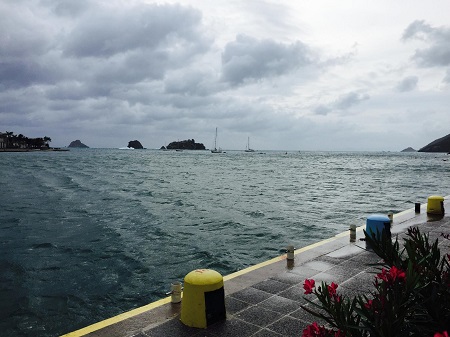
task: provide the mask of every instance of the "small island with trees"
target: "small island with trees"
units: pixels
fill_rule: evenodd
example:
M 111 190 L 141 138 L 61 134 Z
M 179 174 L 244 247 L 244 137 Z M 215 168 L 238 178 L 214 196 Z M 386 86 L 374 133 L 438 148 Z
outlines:
M 205 150 L 205 148 L 204 144 L 200 143 L 196 143 L 194 139 L 187 139 L 189 140 L 177 141 L 171 142 L 167 147 L 163 146 L 159 149 L 165 150 L 163 149 L 172 150 Z
M 68 151 L 67 149 L 53 148 L 49 146 L 50 141 L 51 143 L 51 138 L 46 136 L 45 137 L 31 138 L 27 137 L 22 134 L 17 135 L 12 132 L 5 131 L 7 132 L 0 132 L 0 152 L 17 152 L 40 151 Z

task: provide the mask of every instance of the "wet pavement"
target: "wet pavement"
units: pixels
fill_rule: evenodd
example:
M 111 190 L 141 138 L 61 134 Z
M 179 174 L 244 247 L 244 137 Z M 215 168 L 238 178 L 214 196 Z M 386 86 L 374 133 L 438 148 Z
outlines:
M 366 294 L 371 290 L 375 275 L 380 269 L 373 265 L 381 261 L 378 256 L 366 247 L 366 243 L 360 240 L 364 235 L 365 223 L 357 228 L 357 237 L 354 243 L 349 242 L 349 232 L 343 233 L 334 237 L 300 249 L 295 250 L 295 260 L 287 260 L 285 255 L 279 257 L 224 277 L 226 319 L 208 326 L 204 329 L 187 327 L 180 320 L 181 303 L 170 303 L 170 298 L 165 299 L 74 332 L 64 336 L 113 337 L 164 337 L 168 336 L 191 337 L 197 336 L 218 337 L 231 336 L 235 337 L 300 336 L 305 327 L 318 320 L 299 306 L 307 304 L 304 293 L 303 283 L 306 278 L 313 279 L 317 282 L 325 281 L 329 283 L 334 282 L 338 284 L 338 293 L 351 296 L 362 293 Z M 391 231 L 393 236 L 398 235 L 400 243 L 407 229 L 412 226 L 418 226 L 422 233 L 429 233 L 431 241 L 439 238 L 441 253 L 450 253 L 450 240 L 442 239 L 441 234 L 450 234 L 450 216 L 431 216 L 426 214 L 426 204 L 422 204 L 420 213 L 415 213 L 414 208 L 394 215 Z M 448 209 L 450 205 L 450 199 L 446 198 L 443 205 Z

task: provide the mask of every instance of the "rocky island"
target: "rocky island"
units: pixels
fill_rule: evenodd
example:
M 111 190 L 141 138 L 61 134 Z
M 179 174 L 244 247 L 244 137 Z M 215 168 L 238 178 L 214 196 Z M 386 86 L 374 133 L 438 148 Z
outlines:
M 128 148 L 139 149 L 144 149 L 144 148 L 141 143 L 137 140 L 132 140 L 134 141 L 129 141 L 127 148 L 128 146 Z
M 407 148 L 401 151 L 402 152 L 416 152 L 416 150 L 414 148 L 410 147 Z
M 443 137 L 435 140 L 427 145 L 418 150 L 418 152 L 434 152 L 449 153 L 450 151 L 450 134 L 448 135 Z
M 71 148 L 88 148 L 90 147 L 84 144 L 79 140 L 75 140 L 70 143 L 68 147 Z
M 172 142 L 166 147 L 162 146 L 161 149 L 176 150 L 206 150 L 204 144 L 200 143 L 196 143 L 194 139 L 187 139 L 189 140 L 177 141 Z

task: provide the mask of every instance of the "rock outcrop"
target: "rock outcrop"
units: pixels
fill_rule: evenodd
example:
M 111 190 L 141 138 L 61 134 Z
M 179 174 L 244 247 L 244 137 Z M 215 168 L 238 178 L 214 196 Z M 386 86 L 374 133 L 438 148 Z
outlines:
M 68 147 L 71 148 L 88 148 L 90 147 L 84 144 L 79 140 L 75 140 L 70 143 Z
M 167 149 L 172 150 L 170 149 L 178 150 L 176 149 L 187 150 L 204 150 L 206 149 L 203 143 L 196 143 L 194 139 L 189 139 L 187 140 L 172 142 L 168 145 L 167 144 Z
M 400 152 L 416 152 L 416 150 L 411 147 L 409 147 L 405 149 Z
M 435 140 L 427 145 L 418 150 L 418 152 L 444 152 L 449 153 L 450 151 L 450 134 L 448 135 L 443 137 Z
M 144 148 L 141 143 L 137 140 L 132 140 L 134 141 L 129 141 L 128 146 L 126 147 L 131 148 L 138 149 L 142 149 Z

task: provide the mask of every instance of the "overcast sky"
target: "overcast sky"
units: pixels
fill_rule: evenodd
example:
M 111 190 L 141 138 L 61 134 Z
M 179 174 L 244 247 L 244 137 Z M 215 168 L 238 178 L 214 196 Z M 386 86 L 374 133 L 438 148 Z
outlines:
M 450 1 L 388 0 L 369 1 L 325 0 L 306 1 L 276 0 L 195 0 L 159 2 L 131 0 L 0 0 L 0 132 L 9 131 L 31 137 L 51 136 L 53 146 L 66 146 L 77 138 L 90 147 L 123 147 L 136 138 L 146 148 L 158 148 L 175 140 L 194 139 L 209 148 L 213 147 L 215 128 L 219 128 L 218 145 L 225 149 L 244 149 L 250 136 L 251 148 L 269 150 L 340 150 L 399 151 L 410 146 L 417 149 L 450 132 Z

